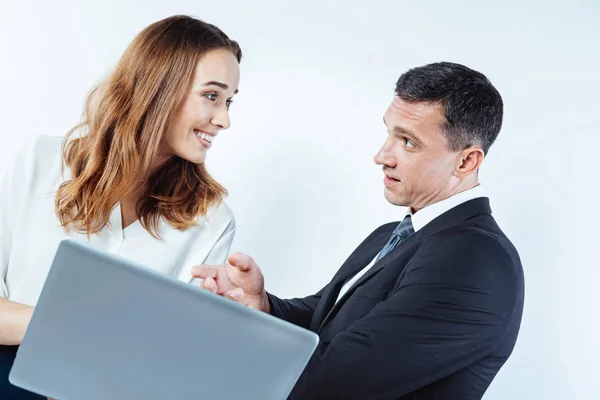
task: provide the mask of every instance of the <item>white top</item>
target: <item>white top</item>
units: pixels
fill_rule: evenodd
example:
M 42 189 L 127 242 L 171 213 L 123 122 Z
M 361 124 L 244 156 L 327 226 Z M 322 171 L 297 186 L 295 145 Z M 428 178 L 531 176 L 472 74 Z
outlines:
M 404 216 L 411 215 L 411 221 L 415 232 L 421 229 L 430 222 L 447 211 L 467 201 L 477 198 L 486 196 L 480 184 L 472 188 L 459 193 L 446 199 L 430 205 L 413 214 L 410 207 L 406 209 Z M 379 253 L 378 253 L 368 265 L 343 285 L 338 295 L 336 302 L 340 300 L 343 296 L 373 265 Z
M 0 181 L 0 297 L 35 307 L 58 245 L 63 238 L 68 237 L 85 242 L 99 249 L 124 257 L 140 264 L 187 282 L 192 282 L 191 268 L 200 263 L 215 264 L 224 263 L 235 234 L 235 221 L 232 211 L 223 201 L 219 207 L 211 209 L 206 218 L 202 218 L 197 226 L 182 231 L 175 229 L 161 218 L 158 226 L 162 241 L 154 238 L 137 221 L 122 230 L 121 211 L 119 205 L 114 208 L 110 217 L 110 226 L 90 236 L 89 243 L 86 234 L 73 231 L 65 232 L 54 212 L 54 195 L 60 184 L 71 176 L 66 166 L 64 180 L 61 171 L 62 160 L 61 153 L 62 137 L 42 136 L 35 139 L 19 156 Z

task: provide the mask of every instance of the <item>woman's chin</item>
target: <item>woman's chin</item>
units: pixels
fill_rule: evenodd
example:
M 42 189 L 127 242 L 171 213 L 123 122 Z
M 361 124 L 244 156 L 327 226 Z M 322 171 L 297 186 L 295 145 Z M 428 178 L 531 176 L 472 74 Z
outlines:
M 185 160 L 195 164 L 199 164 L 204 163 L 204 162 L 206 158 L 206 151 L 202 151 L 204 152 L 196 152 L 177 155 L 181 158 Z

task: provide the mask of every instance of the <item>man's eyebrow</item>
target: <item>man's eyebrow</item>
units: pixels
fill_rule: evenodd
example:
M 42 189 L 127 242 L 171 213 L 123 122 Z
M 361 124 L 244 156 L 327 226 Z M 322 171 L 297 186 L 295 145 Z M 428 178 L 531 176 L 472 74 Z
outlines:
M 201 86 L 216 86 L 221 88 L 224 90 L 228 90 L 229 88 L 230 87 L 226 84 L 221 82 L 215 81 L 210 81 L 205 83 Z M 237 94 L 239 91 L 237 88 L 234 92 L 234 94 Z
M 417 135 L 413 133 L 413 132 L 406 129 L 398 126 L 394 126 L 392 130 L 396 134 L 409 137 L 416 144 L 423 144 L 423 141 L 419 139 Z M 384 123 L 387 127 L 387 124 L 385 120 L 385 115 L 383 118 Z

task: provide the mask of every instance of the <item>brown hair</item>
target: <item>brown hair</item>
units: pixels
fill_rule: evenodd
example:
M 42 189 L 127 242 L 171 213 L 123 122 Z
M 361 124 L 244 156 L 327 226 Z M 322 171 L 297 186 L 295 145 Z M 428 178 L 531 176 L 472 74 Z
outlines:
M 195 164 L 175 156 L 156 170 L 152 170 L 165 140 L 165 131 L 170 125 L 190 88 L 197 63 L 204 54 L 211 50 L 224 48 L 232 51 L 240 63 L 242 54 L 239 45 L 215 26 L 189 16 L 174 16 L 154 23 L 143 30 L 130 44 L 109 77 L 88 94 L 81 123 L 69 131 L 63 143 L 62 153 L 65 163 L 71 170 L 71 179 L 61 184 L 55 197 L 55 211 L 63 227 L 72 227 L 89 235 L 103 229 L 109 222 L 111 212 L 118 202 L 142 190 L 136 207 L 142 226 L 154 236 L 158 237 L 158 222 L 162 216 L 172 227 L 183 230 L 196 224 L 196 217 L 206 215 L 210 207 L 218 205 L 228 191 L 211 177 L 203 164 Z M 76 132 L 82 132 L 79 137 L 71 138 Z

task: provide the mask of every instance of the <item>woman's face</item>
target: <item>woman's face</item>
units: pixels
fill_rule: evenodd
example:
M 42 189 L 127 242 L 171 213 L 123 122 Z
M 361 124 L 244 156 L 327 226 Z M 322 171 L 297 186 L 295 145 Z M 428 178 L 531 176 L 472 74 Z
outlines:
M 207 151 L 211 148 L 219 132 L 230 127 L 229 108 L 232 98 L 238 91 L 240 74 L 238 61 L 233 53 L 226 49 L 217 49 L 206 53 L 197 64 L 191 87 L 166 134 L 166 149 L 167 156 L 176 156 L 197 164 L 205 161 Z

